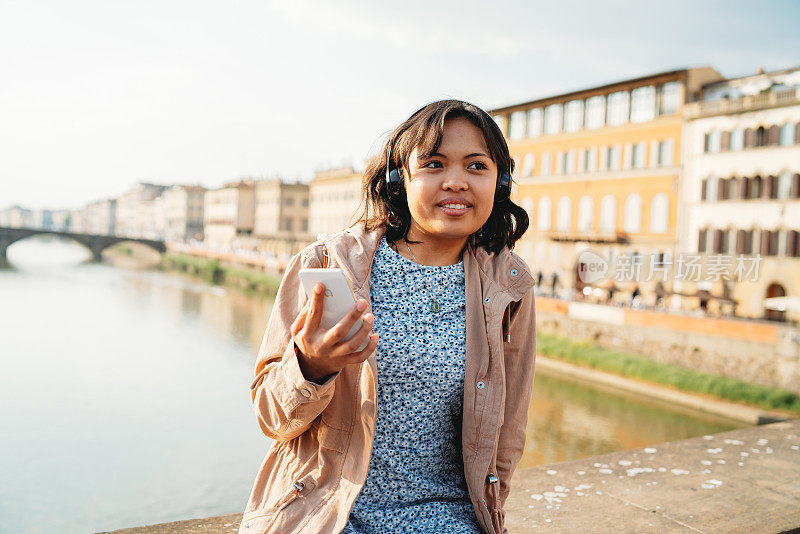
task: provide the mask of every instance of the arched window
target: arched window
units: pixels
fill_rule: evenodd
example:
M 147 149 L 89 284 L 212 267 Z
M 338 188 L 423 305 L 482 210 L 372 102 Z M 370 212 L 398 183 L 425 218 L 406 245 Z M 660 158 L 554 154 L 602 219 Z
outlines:
M 738 199 L 743 198 L 741 195 L 741 181 L 736 177 L 731 177 L 728 181 L 728 192 L 727 197 L 730 199 Z
M 526 154 L 523 159 L 522 174 L 523 177 L 528 177 L 532 176 L 535 164 L 535 160 L 533 154 Z
M 586 155 L 586 172 L 596 172 L 598 169 L 598 150 L 596 146 L 592 146 L 587 150 Z
M 571 226 L 571 202 L 570 198 L 566 196 L 562 196 L 558 201 L 556 227 L 560 231 L 568 231 Z
M 663 141 L 659 144 L 659 166 L 672 166 L 674 161 L 674 140 L 670 138 Z
M 551 223 L 552 207 L 550 198 L 548 196 L 544 196 L 539 200 L 537 214 L 537 229 L 540 230 L 545 231 L 550 229 Z
M 529 197 L 524 197 L 522 200 L 522 206 L 525 210 L 528 216 L 529 221 L 533 222 L 533 199 Z
M 721 139 L 721 134 L 719 130 L 713 130 L 706 135 L 706 153 L 715 153 L 720 151 Z
M 630 233 L 639 232 L 641 229 L 642 202 L 641 197 L 638 193 L 631 193 L 626 199 L 624 209 L 624 218 L 623 227 L 625 232 Z
M 730 145 L 730 151 L 741 151 L 744 147 L 744 132 L 741 128 L 737 128 L 731 132 Z
M 550 175 L 552 172 L 552 164 L 550 152 L 546 151 L 542 153 L 541 164 L 541 170 L 540 174 L 543 176 Z
M 786 200 L 790 198 L 791 189 L 792 181 L 792 177 L 790 172 L 784 172 L 779 176 L 778 181 L 778 199 Z
M 593 200 L 589 195 L 585 195 L 579 200 L 578 209 L 578 217 L 577 226 L 579 231 L 588 231 L 592 229 L 593 213 Z
M 770 174 L 765 181 L 765 185 L 764 198 L 773 199 L 778 199 L 778 180 L 776 176 Z
M 761 197 L 762 189 L 762 178 L 759 176 L 755 176 L 750 182 L 750 195 L 746 198 L 753 199 L 757 199 Z
M 781 127 L 780 138 L 780 145 L 785 146 L 790 146 L 794 144 L 795 140 L 795 129 L 794 125 L 790 123 L 786 123 Z
M 729 183 L 727 179 L 720 178 L 717 183 L 717 200 L 726 200 L 729 198 L 728 193 L 729 193 L 729 189 L 728 185 Z
M 777 125 L 771 125 L 766 132 L 765 146 L 778 146 L 780 143 L 780 127 Z
M 633 147 L 632 143 L 625 143 L 623 150 L 623 157 L 622 166 L 623 170 L 629 170 L 632 166 L 632 162 L 633 154 L 632 156 Z
M 606 232 L 615 232 L 616 230 L 617 205 L 616 198 L 611 194 L 604 196 L 601 202 L 600 223 L 601 231 Z
M 764 126 L 759 126 L 755 132 L 755 142 L 754 147 L 760 147 L 765 146 L 766 142 L 766 134 Z
M 698 231 L 698 237 L 697 252 L 704 252 L 706 251 L 708 235 L 708 229 L 702 229 Z
M 744 131 L 743 142 L 743 148 L 746 149 L 756 146 L 756 132 L 753 128 L 748 128 Z
M 572 174 L 576 172 L 576 149 L 569 149 L 566 153 L 565 167 L 564 172 L 567 174 Z
M 668 222 L 669 214 L 668 210 L 669 204 L 668 196 L 664 193 L 657 193 L 653 198 L 651 202 L 650 217 L 650 231 L 653 233 L 667 233 L 668 229 Z

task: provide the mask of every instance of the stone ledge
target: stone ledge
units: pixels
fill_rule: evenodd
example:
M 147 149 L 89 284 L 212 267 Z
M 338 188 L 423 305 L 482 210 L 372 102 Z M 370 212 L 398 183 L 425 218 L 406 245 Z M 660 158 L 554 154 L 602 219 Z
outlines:
M 511 493 L 505 506 L 507 528 L 510 533 L 539 531 L 597 533 L 617 532 L 690 533 L 779 533 L 800 532 L 800 418 L 789 421 L 758 426 L 567 462 L 519 470 L 513 477 Z M 117 530 L 113 534 L 200 534 L 237 532 L 241 514 L 223 516 Z

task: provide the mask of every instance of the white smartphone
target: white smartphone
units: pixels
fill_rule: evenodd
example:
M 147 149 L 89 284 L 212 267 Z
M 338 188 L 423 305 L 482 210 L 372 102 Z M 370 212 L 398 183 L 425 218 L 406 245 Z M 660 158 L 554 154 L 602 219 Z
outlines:
M 307 296 L 311 300 L 313 293 L 313 289 L 317 282 L 321 282 L 325 287 L 323 303 L 323 312 L 320 323 L 321 328 L 328 330 L 346 316 L 355 307 L 355 299 L 348 281 L 342 269 L 338 268 L 305 268 L 299 270 L 299 276 Z M 360 316 L 348 333 L 344 336 L 344 340 L 351 338 L 361 327 L 363 321 Z M 356 352 L 363 350 L 368 344 L 370 340 L 368 335 Z

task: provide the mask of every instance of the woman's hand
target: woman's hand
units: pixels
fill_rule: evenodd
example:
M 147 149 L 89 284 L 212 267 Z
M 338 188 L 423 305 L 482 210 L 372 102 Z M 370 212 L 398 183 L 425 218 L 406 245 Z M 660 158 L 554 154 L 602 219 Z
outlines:
M 304 304 L 291 327 L 292 337 L 299 350 L 298 361 L 300 368 L 307 380 L 316 381 L 340 370 L 346 365 L 361 362 L 367 359 L 377 346 L 379 335 L 370 333 L 374 320 L 373 314 L 361 315 L 368 305 L 365 300 L 359 299 L 350 312 L 341 320 L 327 331 L 320 327 L 320 320 L 323 312 L 324 284 L 319 281 L 314 287 L 312 298 Z M 341 341 L 361 316 L 363 318 L 361 327 L 349 340 Z M 363 350 L 355 352 L 367 336 L 371 339 Z

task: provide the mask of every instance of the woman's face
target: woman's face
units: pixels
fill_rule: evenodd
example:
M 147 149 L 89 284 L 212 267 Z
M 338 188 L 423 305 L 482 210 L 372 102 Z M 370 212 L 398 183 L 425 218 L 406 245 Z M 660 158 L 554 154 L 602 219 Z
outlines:
M 481 228 L 488 219 L 492 210 L 498 172 L 496 164 L 491 159 L 481 130 L 466 118 L 460 117 L 445 120 L 442 139 L 438 151 L 427 158 L 421 158 L 416 148 L 411 152 L 408 163 L 408 172 L 404 173 L 408 204 L 412 219 L 409 238 L 414 239 L 429 237 L 448 239 L 461 239 L 469 236 Z

